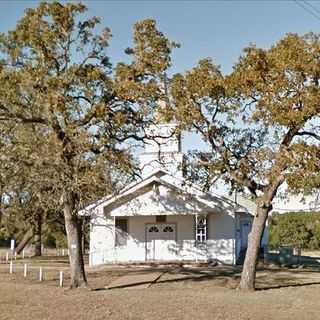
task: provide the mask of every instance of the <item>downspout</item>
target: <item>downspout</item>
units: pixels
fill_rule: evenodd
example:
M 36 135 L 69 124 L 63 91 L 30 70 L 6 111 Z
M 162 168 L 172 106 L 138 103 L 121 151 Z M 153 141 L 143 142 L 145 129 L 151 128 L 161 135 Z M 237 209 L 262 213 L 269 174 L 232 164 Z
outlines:
M 197 233 L 198 219 L 198 215 L 196 212 L 195 221 L 195 242 L 196 246 L 195 244 L 196 251 L 195 249 L 196 254 L 195 261 L 196 259 L 196 263 L 198 263 L 198 253 L 197 249 L 198 251 L 197 240 Z
M 116 237 L 116 216 L 113 216 L 113 233 L 114 237 L 113 250 L 113 263 L 116 263 Z
M 236 208 L 238 203 L 237 202 L 237 188 L 235 191 L 234 203 L 235 201 L 235 207 L 233 211 L 234 219 L 234 232 L 233 249 L 233 265 L 236 265 L 237 255 L 237 240 L 238 242 L 237 235 L 237 229 L 238 225 L 237 216 Z
M 237 238 L 237 220 L 236 209 L 233 210 L 234 220 L 234 232 L 233 249 L 233 265 L 236 265 L 237 247 L 236 248 Z
M 91 251 L 92 246 L 91 244 L 92 242 L 91 240 L 92 238 L 91 234 L 92 232 L 91 216 L 90 218 L 90 226 L 89 241 L 89 267 L 92 267 L 92 249 Z

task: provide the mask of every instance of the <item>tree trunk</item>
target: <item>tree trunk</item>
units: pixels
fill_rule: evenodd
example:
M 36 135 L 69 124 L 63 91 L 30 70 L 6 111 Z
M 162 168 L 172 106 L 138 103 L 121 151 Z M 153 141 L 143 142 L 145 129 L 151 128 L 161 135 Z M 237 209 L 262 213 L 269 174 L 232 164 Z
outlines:
M 23 237 L 17 246 L 15 251 L 16 251 L 17 254 L 20 254 L 22 251 L 30 241 L 33 237 L 33 233 L 31 229 L 29 229 L 24 235 Z
M 0 185 L 0 227 L 1 225 L 3 213 L 3 188 L 4 190 L 3 185 Z
M 34 256 L 42 256 L 42 219 L 43 211 L 42 209 L 38 209 L 34 220 L 34 243 L 35 247 Z
M 284 181 L 284 176 L 281 174 L 277 174 L 276 179 L 270 184 L 268 189 L 266 189 L 263 195 L 258 202 L 257 211 L 253 221 L 252 229 L 248 238 L 248 246 L 243 267 L 239 288 L 242 290 L 252 291 L 255 290 L 256 268 L 259 256 L 260 246 L 266 222 L 269 213 L 272 209 L 272 202 L 277 193 L 278 189 Z
M 66 194 L 64 201 L 64 209 L 63 209 L 68 242 L 69 255 L 70 269 L 70 275 L 71 279 L 70 288 L 88 287 L 85 271 L 83 255 L 82 250 L 81 222 L 78 217 L 75 209 L 75 205 L 74 196 L 71 194 Z
M 255 290 L 256 266 L 258 261 L 261 241 L 263 234 L 268 214 L 271 210 L 271 206 L 266 208 L 265 207 L 257 209 L 257 214 L 254 218 L 251 232 L 249 236 L 248 242 L 248 246 L 242 271 L 240 285 L 240 289 L 243 290 L 251 291 Z

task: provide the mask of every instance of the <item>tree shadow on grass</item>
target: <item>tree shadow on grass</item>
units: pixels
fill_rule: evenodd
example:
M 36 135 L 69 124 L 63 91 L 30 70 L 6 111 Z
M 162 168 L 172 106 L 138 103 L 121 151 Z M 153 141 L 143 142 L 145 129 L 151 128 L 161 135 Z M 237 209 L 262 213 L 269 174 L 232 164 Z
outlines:
M 110 288 L 105 287 L 93 289 L 94 291 L 109 290 L 125 288 L 132 288 L 148 284 L 149 286 L 186 282 L 193 282 L 197 283 L 208 281 L 213 281 L 211 284 L 224 287 L 234 289 L 238 286 L 241 275 L 241 268 L 237 267 L 238 268 L 198 268 L 178 267 L 172 268 L 152 268 L 148 270 L 133 270 L 125 274 L 128 275 L 136 275 L 143 273 L 161 272 L 161 276 L 154 281 L 139 281 Z M 319 281 L 315 281 L 308 273 L 317 273 L 317 270 L 302 269 L 292 269 L 277 267 L 278 268 L 260 267 L 258 269 L 257 286 L 257 291 L 276 289 L 291 287 L 300 287 L 320 284 L 320 274 L 319 277 Z M 260 272 L 265 272 L 265 274 L 261 274 Z
M 171 269 L 165 268 L 139 271 L 137 272 L 129 272 L 125 275 L 136 275 L 142 272 L 144 273 L 161 272 L 161 276 L 156 279 L 152 281 L 139 281 L 132 283 L 116 286 L 110 288 L 106 287 L 93 289 L 95 291 L 110 290 L 123 288 L 127 288 L 149 284 L 152 285 L 158 284 L 175 283 L 189 281 L 199 282 L 203 281 L 214 280 L 226 280 L 230 279 L 234 280 L 240 278 L 240 276 L 238 268 L 233 268 L 228 270 L 222 269 L 212 269 L 208 270 L 204 269 L 196 269 L 190 268 L 180 267 Z M 164 275 L 168 276 L 173 278 L 162 279 Z
M 303 287 L 316 285 L 320 285 L 320 281 L 314 281 L 316 282 L 300 283 L 283 284 L 277 285 L 273 285 L 265 287 L 258 287 L 257 286 L 256 291 L 263 291 L 279 289 L 283 288 L 298 287 Z

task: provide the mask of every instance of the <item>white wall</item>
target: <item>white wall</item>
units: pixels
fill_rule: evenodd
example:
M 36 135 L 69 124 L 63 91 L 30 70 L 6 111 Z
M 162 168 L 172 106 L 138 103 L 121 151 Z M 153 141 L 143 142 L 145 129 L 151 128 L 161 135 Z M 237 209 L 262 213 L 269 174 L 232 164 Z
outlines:
M 209 229 L 208 227 L 209 232 L 208 237 L 210 258 L 216 259 L 222 262 L 230 263 L 234 263 L 235 241 L 235 221 L 234 217 L 230 214 L 211 214 L 208 219 Z
M 142 169 L 142 176 L 146 177 L 153 173 L 156 168 L 163 168 L 172 174 L 177 177 L 182 178 L 182 169 L 183 155 L 181 152 L 181 136 L 173 135 L 176 125 L 172 123 L 168 124 L 160 124 L 151 126 L 146 129 L 147 135 L 154 138 L 149 140 L 144 147 L 144 152 L 139 155 L 140 166 Z
M 181 194 L 163 185 L 154 185 L 152 186 L 148 186 L 149 190 L 143 190 L 144 192 L 127 201 L 123 204 L 112 210 L 111 215 L 120 216 L 134 215 L 139 216 L 143 215 L 148 216 L 153 215 L 188 214 L 203 213 L 210 208 L 193 199 L 188 193 Z
M 285 198 L 281 198 L 281 193 L 275 200 L 273 204 L 273 212 L 277 212 L 282 213 L 297 211 L 315 211 L 320 209 L 320 199 L 318 195 L 309 196 L 305 196 L 301 194 L 297 195 L 290 195 Z
M 113 250 L 114 238 L 114 225 L 113 218 L 103 212 L 103 208 L 100 208 L 91 213 L 90 224 L 90 246 L 89 265 L 96 265 L 105 263 L 106 259 L 105 254 Z
M 233 257 L 235 238 L 234 240 L 235 230 L 234 221 L 233 217 L 226 214 L 208 214 L 208 239 L 206 245 L 195 246 L 194 233 L 194 216 L 190 215 L 177 215 L 167 216 L 167 223 L 172 223 L 176 224 L 177 236 L 177 241 L 173 242 L 170 250 L 174 255 L 174 260 L 200 260 L 217 259 L 222 262 L 227 263 L 234 263 L 234 255 Z M 128 235 L 127 246 L 114 248 L 115 239 L 114 234 L 113 218 L 101 219 L 104 223 L 95 224 L 96 221 L 92 220 L 93 225 L 90 236 L 90 261 L 91 265 L 95 265 L 105 263 L 111 263 L 137 261 L 145 261 L 146 257 L 145 242 L 145 223 L 156 223 L 156 216 L 136 216 L 132 217 L 128 217 Z
M 143 153 L 139 155 L 140 166 L 143 168 L 142 175 L 145 178 L 149 176 L 157 169 L 161 168 L 169 172 L 177 178 L 183 179 L 182 165 L 183 161 L 183 154 L 174 152 L 160 153 L 162 154 L 154 153 Z

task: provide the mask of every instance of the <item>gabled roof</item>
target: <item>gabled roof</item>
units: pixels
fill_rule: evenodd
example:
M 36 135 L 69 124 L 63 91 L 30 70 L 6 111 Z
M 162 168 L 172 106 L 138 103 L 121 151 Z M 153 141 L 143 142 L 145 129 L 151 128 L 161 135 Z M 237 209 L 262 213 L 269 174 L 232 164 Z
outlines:
M 244 211 L 251 214 L 255 214 L 255 213 L 257 209 L 257 204 L 246 196 L 245 196 L 238 194 L 229 199 L 238 205 L 238 210 L 236 211 L 242 212 Z
M 80 215 L 85 215 L 90 214 L 90 211 L 95 209 L 101 206 L 102 205 L 104 206 L 113 201 L 115 201 L 125 194 L 131 190 L 135 190 L 137 188 L 141 187 L 141 188 L 148 184 L 154 180 L 154 177 L 160 176 L 165 174 L 162 170 L 158 170 L 154 172 L 150 175 L 150 176 L 142 180 L 137 182 L 133 182 L 123 189 L 117 194 L 112 194 L 102 198 L 96 201 L 82 209 L 77 213 Z
M 91 211 L 97 209 L 102 206 L 105 207 L 115 208 L 132 199 L 152 185 L 162 185 L 176 192 L 181 195 L 187 195 L 200 204 L 205 207 L 217 211 L 217 209 L 231 211 L 238 211 L 250 213 L 248 209 L 238 204 L 231 200 L 224 197 L 215 195 L 210 192 L 203 192 L 200 188 L 193 184 L 189 184 L 184 180 L 179 179 L 162 169 L 158 169 L 149 176 L 141 181 L 133 183 L 122 190 L 119 194 L 105 197 L 86 207 L 79 212 L 80 215 L 90 215 Z

